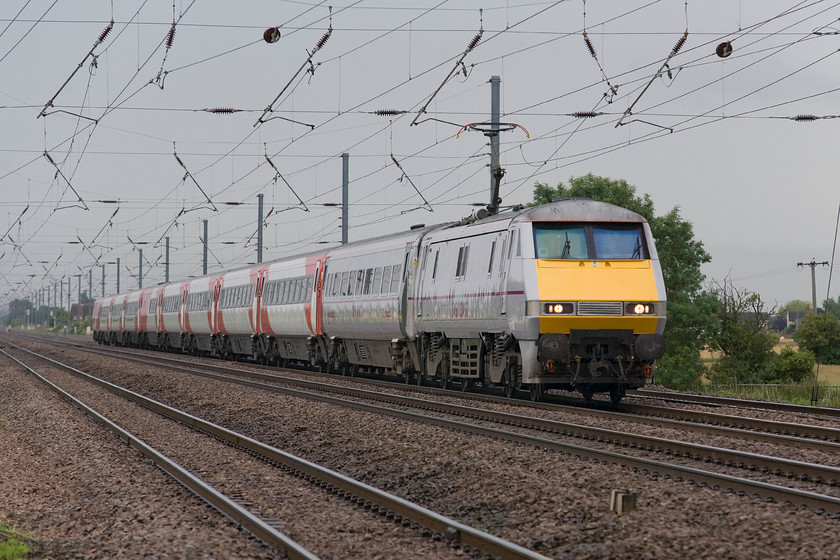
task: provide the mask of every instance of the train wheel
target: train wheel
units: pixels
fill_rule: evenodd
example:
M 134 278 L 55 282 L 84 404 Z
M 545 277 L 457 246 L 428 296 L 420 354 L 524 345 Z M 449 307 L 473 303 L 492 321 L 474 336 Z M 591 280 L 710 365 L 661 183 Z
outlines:
M 449 389 L 450 381 L 448 374 L 442 372 L 439 382 L 441 388 L 447 390 L 445 389 Z
M 460 387 L 462 392 L 466 392 L 472 390 L 473 386 L 473 381 L 470 379 L 466 378 L 462 378 Z
M 544 394 L 544 388 L 543 384 L 539 383 L 530 384 L 529 389 L 530 397 L 533 402 L 539 402 L 543 400 Z
M 613 405 L 615 405 L 619 403 L 621 399 L 625 396 L 625 392 L 624 387 L 618 385 L 614 385 L 610 387 L 610 400 Z
M 588 403 L 592 401 L 594 394 L 594 393 L 591 387 L 585 386 L 587 387 L 581 387 L 580 391 L 586 402 Z

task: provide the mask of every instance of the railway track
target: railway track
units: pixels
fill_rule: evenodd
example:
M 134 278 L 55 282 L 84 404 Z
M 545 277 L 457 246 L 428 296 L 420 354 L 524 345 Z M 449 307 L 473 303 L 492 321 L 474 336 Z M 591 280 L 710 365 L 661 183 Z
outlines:
M 523 400 L 515 400 L 514 404 L 536 411 L 569 411 L 605 419 L 641 424 L 647 427 L 656 427 L 678 430 L 689 430 L 715 436 L 727 436 L 760 443 L 768 443 L 831 453 L 840 453 L 840 429 L 836 428 L 714 413 L 637 404 L 582 406 L 583 401 L 575 400 L 576 404 L 561 404 L 566 399 L 557 399 L 561 402 L 535 403 Z M 193 360 L 154 352 L 150 353 L 129 349 L 102 348 L 96 345 L 80 345 L 87 350 L 105 356 L 119 356 L 140 361 L 157 360 L 163 364 L 191 368 L 198 362 Z M 411 392 L 429 395 L 455 395 L 480 403 L 499 405 L 510 405 L 511 399 L 487 394 L 449 391 L 434 387 L 411 386 Z M 213 360 L 200 361 L 203 369 L 223 373 L 238 373 L 251 375 L 248 370 Z M 365 384 L 388 389 L 402 388 L 401 384 L 373 379 L 364 379 Z M 327 387 L 330 380 L 336 380 L 335 375 L 307 371 L 306 376 L 327 380 Z M 261 377 L 254 372 L 255 378 L 270 381 L 280 379 L 277 375 Z M 307 380 L 299 380 L 300 386 L 307 386 Z M 289 377 L 283 377 L 287 383 L 293 383 Z M 261 366 L 253 366 L 264 372 Z M 268 370 L 276 373 L 275 367 Z
M 533 431 L 551 432 L 648 450 L 659 450 L 672 455 L 695 458 L 731 466 L 742 466 L 754 470 L 821 482 L 835 482 L 840 479 L 837 468 L 693 444 L 689 444 L 568 424 L 441 403 L 431 403 L 427 400 L 318 383 L 313 381 L 295 380 L 218 364 L 185 364 L 183 360 L 144 354 L 142 358 L 132 358 L 195 374 L 341 405 L 448 427 L 466 432 L 512 441 L 603 462 L 616 463 L 635 470 L 724 489 L 739 493 L 761 496 L 766 499 L 803 505 L 822 511 L 840 512 L 840 499 L 832 496 L 726 474 L 705 471 L 688 466 L 670 464 L 548 439 L 538 436 L 485 427 L 483 421 L 513 425 Z M 427 410 L 434 409 L 435 413 L 476 419 L 479 423 L 467 423 L 374 404 L 367 404 L 358 400 L 349 401 L 348 397 L 403 407 Z M 836 444 L 815 441 L 810 444 L 836 452 Z M 263 381 L 242 379 L 243 374 Z M 788 438 L 785 443 L 797 445 Z M 288 388 L 289 383 L 301 388 Z M 106 354 L 115 357 L 110 349 Z
M 259 459 L 261 464 L 278 467 L 284 476 L 293 475 L 308 486 L 323 490 L 314 494 L 329 501 L 327 511 L 339 507 L 374 511 L 388 525 L 404 525 L 408 530 L 422 530 L 431 540 L 455 543 L 463 551 L 475 550 L 501 559 L 544 559 L 542 555 L 446 517 L 403 499 L 245 436 L 153 400 L 98 378 L 69 365 L 8 343 L 21 353 L 47 364 L 46 370 L 58 369 L 123 399 L 127 399 L 156 414 L 174 421 L 195 433 L 192 437 L 204 439 L 209 436 Z M 259 502 L 260 493 L 270 496 L 275 494 L 269 486 L 247 490 L 249 506 L 244 508 L 245 493 L 231 492 L 227 495 L 191 472 L 217 473 L 223 468 L 215 464 L 186 469 L 62 388 L 49 378 L 56 374 L 43 374 L 5 350 L 0 349 L 1 353 L 43 381 L 152 460 L 179 482 L 275 549 L 284 551 L 291 559 L 318 558 L 314 554 L 279 531 L 277 519 L 265 519 L 255 512 L 276 510 L 276 506 Z M 202 458 L 209 454 L 207 442 L 194 444 L 202 448 Z M 133 424 L 141 427 L 152 422 L 134 419 Z
M 670 392 L 647 389 L 640 389 L 628 392 L 628 396 L 662 400 L 668 402 L 689 403 L 707 406 L 726 406 L 750 409 L 823 416 L 832 418 L 840 419 L 840 408 L 809 406 L 775 402 L 733 398 L 710 395 L 699 395 L 684 393 L 677 394 Z

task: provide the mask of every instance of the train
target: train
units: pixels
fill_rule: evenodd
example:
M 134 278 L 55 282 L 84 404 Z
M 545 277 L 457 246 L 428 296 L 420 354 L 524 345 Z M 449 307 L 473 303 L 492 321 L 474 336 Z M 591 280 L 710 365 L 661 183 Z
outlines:
M 95 302 L 92 318 L 93 337 L 99 344 L 130 346 L 254 361 L 277 366 L 303 365 L 345 375 L 364 373 L 395 377 L 402 382 L 462 388 L 497 387 L 508 397 L 528 395 L 537 402 L 552 388 L 579 392 L 588 400 L 603 392 L 616 404 L 628 390 L 652 383 L 655 363 L 665 352 L 666 295 L 663 276 L 650 226 L 641 215 L 618 206 L 585 198 L 568 198 L 533 207 L 520 206 L 491 215 L 480 211 L 460 221 L 428 226 L 420 224 L 405 231 L 268 262 L 101 298 Z

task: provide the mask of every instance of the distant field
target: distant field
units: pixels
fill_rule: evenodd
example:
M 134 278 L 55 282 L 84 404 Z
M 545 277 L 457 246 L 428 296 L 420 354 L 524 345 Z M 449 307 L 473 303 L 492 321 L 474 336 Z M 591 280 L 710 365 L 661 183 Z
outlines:
M 840 365 L 819 365 L 818 380 L 830 386 L 840 386 Z

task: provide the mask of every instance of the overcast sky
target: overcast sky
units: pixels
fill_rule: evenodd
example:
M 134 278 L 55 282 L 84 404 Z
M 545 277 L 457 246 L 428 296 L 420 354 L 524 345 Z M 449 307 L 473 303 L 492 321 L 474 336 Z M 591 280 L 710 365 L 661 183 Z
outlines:
M 840 2 L 751 0 L 423 1 L 330 2 L 185 0 L 160 0 L 2 0 L 0 14 L 0 306 L 71 276 L 74 295 L 80 274 L 86 292 L 91 269 L 94 295 L 100 297 L 103 264 L 108 295 L 114 293 L 118 257 L 122 291 L 136 289 L 142 248 L 144 287 L 164 280 L 164 237 L 170 237 L 172 281 L 202 274 L 203 220 L 208 220 L 210 272 L 256 262 L 257 194 L 265 199 L 264 261 L 331 246 L 340 241 L 342 153 L 350 153 L 350 241 L 463 217 L 489 199 L 489 146 L 483 133 L 461 126 L 489 120 L 491 75 L 501 76 L 502 121 L 516 126 L 501 134 L 502 204 L 528 203 L 536 181 L 553 185 L 589 173 L 627 181 L 652 198 L 659 215 L 677 206 L 713 259 L 703 268 L 708 280 L 730 279 L 739 287 L 759 293 L 770 305 L 811 298 L 811 270 L 796 263 L 831 261 L 838 210 L 837 138 L 840 127 Z M 817 267 L 818 302 L 826 297 L 830 267 Z M 262 32 L 279 26 L 280 40 L 269 45 Z M 732 54 L 719 58 L 715 48 L 728 40 Z M 840 278 L 833 279 L 830 296 L 840 294 Z

